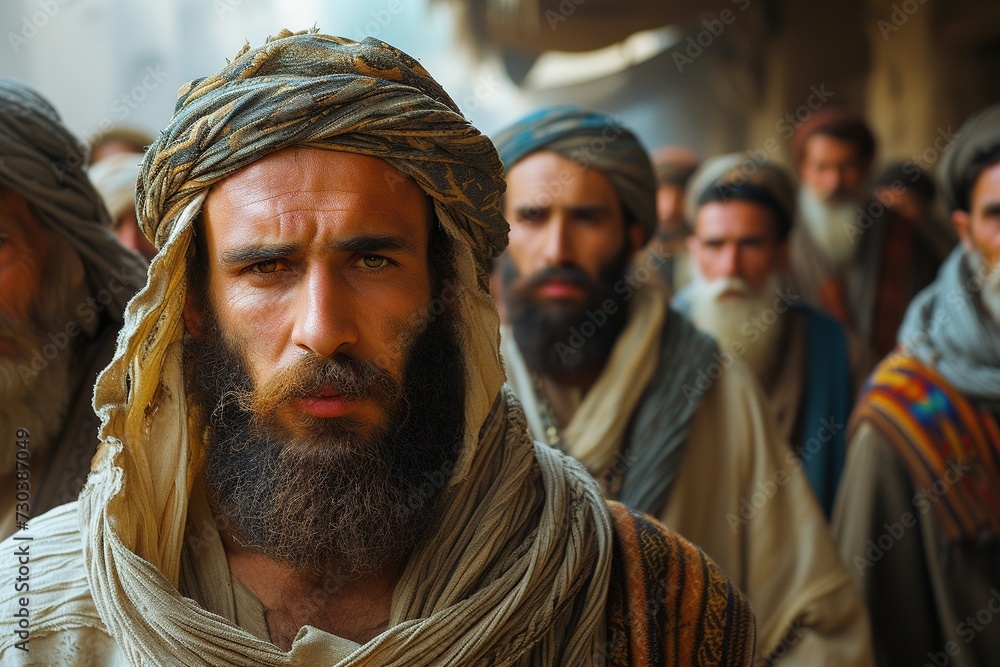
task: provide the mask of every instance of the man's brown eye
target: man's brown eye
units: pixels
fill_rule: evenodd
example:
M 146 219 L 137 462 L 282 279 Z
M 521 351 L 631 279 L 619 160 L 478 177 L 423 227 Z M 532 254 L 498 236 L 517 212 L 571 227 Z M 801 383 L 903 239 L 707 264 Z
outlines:
M 268 274 L 275 272 L 278 265 L 277 260 L 266 260 L 253 265 L 252 270 L 257 273 Z
M 373 269 L 379 269 L 384 267 L 387 262 L 386 258 L 378 256 L 364 256 L 362 260 L 366 268 Z

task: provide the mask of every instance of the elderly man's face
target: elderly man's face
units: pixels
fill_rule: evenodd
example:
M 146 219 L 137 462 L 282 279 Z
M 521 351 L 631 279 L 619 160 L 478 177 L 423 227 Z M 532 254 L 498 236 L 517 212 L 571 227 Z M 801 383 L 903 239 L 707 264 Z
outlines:
M 430 300 L 427 205 L 422 189 L 381 159 L 342 152 L 297 148 L 273 153 L 224 180 L 211 190 L 204 207 L 205 236 L 208 258 L 208 297 L 224 337 L 244 350 L 251 375 L 258 386 L 265 386 L 305 358 L 321 360 L 346 356 L 373 363 L 398 382 L 402 375 L 408 343 Z M 354 396 L 344 388 L 328 382 L 275 407 L 277 420 L 295 433 L 301 424 L 346 417 L 361 433 L 370 433 L 386 416 L 386 406 L 371 396 Z
M 778 239 L 773 213 L 769 209 L 754 202 L 738 200 L 724 202 L 709 202 L 698 209 L 696 216 L 695 233 L 687 242 L 701 274 L 705 279 L 712 281 L 722 278 L 741 278 L 755 290 L 763 289 L 772 275 L 784 271 L 787 267 L 788 244 Z M 724 294 L 723 298 L 740 298 L 744 295 Z
M 849 142 L 817 133 L 807 140 L 803 159 L 799 169 L 799 174 L 802 184 L 811 189 L 818 199 L 825 202 L 842 202 L 859 196 L 866 176 L 867 165 L 857 147 Z
M 35 220 L 24 197 L 12 190 L 0 189 L 0 311 L 15 325 L 36 324 L 34 315 L 41 295 L 40 288 L 43 268 L 48 252 L 47 235 Z M 16 354 L 17 344 L 6 336 L 0 336 L 0 356 L 9 357 Z

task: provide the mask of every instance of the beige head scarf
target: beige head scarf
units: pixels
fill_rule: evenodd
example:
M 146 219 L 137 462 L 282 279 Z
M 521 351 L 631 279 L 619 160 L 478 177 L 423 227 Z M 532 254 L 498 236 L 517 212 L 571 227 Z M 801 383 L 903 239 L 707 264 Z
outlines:
M 492 144 L 463 118 L 450 98 L 415 60 L 374 38 L 358 43 L 321 34 L 282 32 L 258 49 L 245 48 L 219 73 L 181 88 L 175 115 L 143 160 L 137 198 L 140 225 L 158 248 L 147 287 L 131 302 L 115 359 L 99 380 L 95 398 L 102 421 L 102 444 L 80 506 L 88 580 L 103 623 L 134 664 L 162 664 L 168 655 L 186 664 L 318 665 L 587 664 L 604 638 L 604 611 L 610 567 L 610 524 L 598 490 L 580 466 L 546 448 L 535 449 L 528 438 L 522 410 L 504 390 L 498 347 L 498 317 L 487 290 L 489 260 L 505 246 L 507 229 L 498 207 L 503 188 L 501 165 Z M 440 529 L 413 554 L 394 593 L 389 629 L 348 657 L 338 659 L 326 633 L 305 629 L 287 653 L 209 612 L 176 591 L 188 501 L 205 459 L 200 427 L 187 409 L 181 358 L 186 251 L 193 235 L 192 224 L 211 185 L 259 158 L 293 144 L 379 156 L 413 178 L 432 197 L 439 222 L 456 244 L 457 302 L 467 374 L 467 417 L 463 450 L 443 498 L 444 512 Z
M 112 226 L 117 226 L 119 218 L 135 208 L 135 200 L 136 180 L 142 155 L 137 153 L 122 152 L 112 154 L 94 163 L 89 170 L 89 175 L 96 189 L 104 201 L 111 216 Z

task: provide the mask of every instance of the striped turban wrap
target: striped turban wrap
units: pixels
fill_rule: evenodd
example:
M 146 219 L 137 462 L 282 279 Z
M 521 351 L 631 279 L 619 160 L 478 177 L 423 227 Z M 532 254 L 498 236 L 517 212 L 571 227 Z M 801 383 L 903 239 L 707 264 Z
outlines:
M 102 420 L 102 445 L 79 507 L 89 584 L 102 623 L 133 664 L 162 664 L 163 656 L 182 656 L 185 665 L 299 665 L 588 664 L 603 641 L 611 546 L 610 520 L 596 485 L 576 463 L 546 447 L 536 448 L 528 438 L 523 411 L 502 386 L 497 313 L 487 291 L 489 261 L 505 247 L 508 228 L 498 208 L 503 191 L 502 167 L 492 143 L 463 118 L 453 101 L 413 58 L 371 37 L 360 43 L 319 34 L 282 32 L 256 49 L 245 48 L 217 74 L 182 86 L 173 119 L 144 156 L 137 191 L 138 223 L 158 249 L 147 286 L 130 305 L 115 359 L 100 379 L 95 397 Z M 410 557 L 394 593 L 388 630 L 344 657 L 326 633 L 306 626 L 287 653 L 182 596 L 177 590 L 186 522 L 202 472 L 204 431 L 186 402 L 181 353 L 187 253 L 197 215 L 211 186 L 256 160 L 289 146 L 339 150 L 381 158 L 415 180 L 433 201 L 436 218 L 453 243 L 456 283 L 454 306 L 461 330 L 466 376 L 466 420 L 463 448 L 442 496 L 441 525 Z M 217 532 L 206 542 L 219 545 Z

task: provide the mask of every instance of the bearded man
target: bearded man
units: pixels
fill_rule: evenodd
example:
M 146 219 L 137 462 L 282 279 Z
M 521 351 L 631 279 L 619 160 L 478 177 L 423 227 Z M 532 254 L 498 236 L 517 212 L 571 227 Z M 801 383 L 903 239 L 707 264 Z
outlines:
M 932 227 L 914 225 L 873 197 L 866 184 L 876 153 L 876 139 L 862 117 L 843 108 L 831 107 L 819 110 L 797 128 L 791 147 L 800 183 L 797 224 L 791 236 L 792 275 L 794 287 L 808 303 L 824 310 L 857 334 L 880 356 L 890 351 L 905 310 L 913 296 L 931 282 L 944 256 L 931 241 L 934 236 Z
M 84 172 L 85 150 L 61 122 L 57 112 L 33 90 L 10 80 L 0 80 L 0 329 L 0 430 L 4 434 L 0 468 L 0 535 L 5 537 L 31 525 L 32 518 L 55 506 L 73 500 L 82 488 L 97 445 L 97 421 L 90 403 L 97 374 L 111 359 L 125 304 L 143 282 L 146 266 L 123 249 L 108 231 L 108 213 Z
M 608 116 L 575 108 L 560 107 L 537 111 L 497 136 L 497 146 L 509 174 L 503 210 L 511 226 L 511 244 L 503 260 L 504 290 L 510 326 L 502 328 L 502 348 L 511 384 L 523 402 L 533 436 L 578 458 L 599 481 L 606 496 L 656 517 L 707 550 L 748 596 L 758 618 L 758 661 L 783 659 L 792 664 L 869 664 L 870 642 L 864 609 L 837 554 L 821 510 L 777 429 L 764 399 L 744 367 L 668 306 L 668 297 L 652 277 L 655 265 L 627 266 L 654 229 L 656 184 L 649 158 L 633 133 Z
M 755 164 L 744 153 L 711 158 L 694 176 L 687 193 L 693 231 L 689 241 L 694 276 L 692 284 L 677 294 L 671 304 L 701 329 L 712 335 L 723 349 L 742 359 L 763 387 L 783 439 L 793 444 L 796 461 L 804 470 L 826 516 L 830 516 L 846 452 L 844 433 L 856 391 L 874 364 L 865 346 L 832 318 L 805 304 L 788 287 L 788 241 L 794 214 L 795 189 L 786 171 L 774 163 Z
M 851 418 L 849 454 L 834 516 L 834 528 L 842 553 L 866 599 L 871 613 L 877 658 L 884 665 L 941 664 L 964 666 L 1000 664 L 1000 633 L 986 623 L 1000 612 L 1000 305 L 1000 106 L 993 106 L 967 122 L 939 164 L 939 181 L 961 242 L 947 259 L 934 283 L 913 300 L 899 333 L 899 348 L 877 367 Z
M 505 388 L 498 347 L 498 316 L 487 291 L 489 262 L 505 247 L 507 228 L 499 211 L 503 169 L 491 142 L 466 121 L 446 93 L 415 60 L 382 42 L 283 31 L 260 48 L 245 48 L 220 72 L 182 87 L 173 119 L 144 157 L 137 196 L 140 225 L 157 248 L 147 287 L 129 306 L 118 353 L 96 387 L 102 444 L 82 499 L 43 516 L 30 547 L 30 623 L 19 627 L 20 600 L 11 586 L 1 604 L 0 661 L 49 664 L 428 665 L 750 664 L 754 623 L 745 599 L 706 556 L 664 527 L 605 500 L 585 471 L 569 458 L 530 442 L 521 408 Z M 7 555 L 3 564 L 13 579 L 18 557 Z

